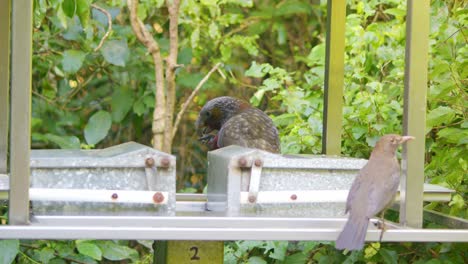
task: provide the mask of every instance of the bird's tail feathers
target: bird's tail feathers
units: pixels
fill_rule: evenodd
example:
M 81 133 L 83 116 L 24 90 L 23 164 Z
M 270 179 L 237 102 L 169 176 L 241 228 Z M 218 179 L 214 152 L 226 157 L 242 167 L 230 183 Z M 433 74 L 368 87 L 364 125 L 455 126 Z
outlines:
M 359 250 L 363 248 L 369 222 L 369 218 L 365 217 L 355 217 L 352 215 L 350 215 L 342 231 L 338 237 L 335 245 L 337 249 Z

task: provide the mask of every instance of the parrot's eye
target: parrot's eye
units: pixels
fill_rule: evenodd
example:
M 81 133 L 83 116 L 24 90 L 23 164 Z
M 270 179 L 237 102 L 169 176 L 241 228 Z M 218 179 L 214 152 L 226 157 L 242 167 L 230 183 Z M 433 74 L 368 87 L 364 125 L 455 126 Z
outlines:
M 205 111 L 205 116 L 208 117 L 209 117 L 211 116 L 211 112 L 207 111 L 206 113 Z

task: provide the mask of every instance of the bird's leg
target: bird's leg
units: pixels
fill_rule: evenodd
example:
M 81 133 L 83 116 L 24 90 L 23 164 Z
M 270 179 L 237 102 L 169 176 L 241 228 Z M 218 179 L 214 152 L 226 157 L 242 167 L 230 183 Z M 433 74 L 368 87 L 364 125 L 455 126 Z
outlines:
M 386 210 L 385 209 L 381 212 L 380 216 L 381 220 L 381 222 L 378 227 L 378 228 L 382 230 L 381 231 L 379 238 L 379 244 L 382 241 L 383 235 L 387 228 L 386 228 L 384 215 Z

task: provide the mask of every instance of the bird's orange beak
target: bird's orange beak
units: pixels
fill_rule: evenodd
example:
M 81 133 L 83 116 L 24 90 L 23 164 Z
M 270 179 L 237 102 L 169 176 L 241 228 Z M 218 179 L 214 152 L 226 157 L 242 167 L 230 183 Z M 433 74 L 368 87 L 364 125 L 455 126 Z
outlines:
M 402 136 L 401 139 L 401 143 L 403 143 L 410 140 L 414 140 L 416 138 L 412 136 Z

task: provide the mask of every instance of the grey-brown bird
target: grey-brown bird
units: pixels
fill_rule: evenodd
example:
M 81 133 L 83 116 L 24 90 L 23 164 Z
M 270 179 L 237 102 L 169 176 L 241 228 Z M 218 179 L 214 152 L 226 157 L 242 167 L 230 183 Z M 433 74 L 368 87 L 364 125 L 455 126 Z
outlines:
M 255 148 L 260 149 L 274 153 L 280 153 L 280 144 L 278 131 L 270 117 L 260 110 L 251 106 L 250 104 L 242 100 L 232 97 L 225 96 L 215 98 L 206 103 L 200 112 L 196 122 L 196 126 L 202 140 L 206 141 L 211 150 L 231 145 L 237 145 L 250 148 Z M 218 131 L 216 135 L 209 134 L 213 131 Z
M 414 138 L 410 136 L 402 136 L 393 134 L 389 134 L 380 138 L 372 152 L 366 165 L 362 168 L 352 184 L 347 198 L 346 209 L 346 213 L 349 212 L 348 220 L 336 241 L 336 249 L 359 250 L 363 248 L 369 222 L 370 218 L 377 214 L 391 204 L 397 192 L 400 179 L 400 166 L 396 156 L 396 151 L 399 145 Z

